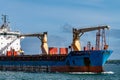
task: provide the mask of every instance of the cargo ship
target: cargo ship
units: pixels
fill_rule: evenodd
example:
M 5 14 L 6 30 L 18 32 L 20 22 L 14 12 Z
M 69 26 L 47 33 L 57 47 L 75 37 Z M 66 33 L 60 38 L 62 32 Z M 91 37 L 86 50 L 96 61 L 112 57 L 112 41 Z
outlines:
M 64 48 L 48 47 L 47 40 L 47 32 L 38 33 L 28 34 L 22 34 L 18 31 L 12 31 L 9 26 L 8 24 L 9 24 L 6 18 L 8 16 L 4 15 L 3 16 L 3 23 L 0 27 L 0 70 L 15 71 L 19 71 L 38 72 L 95 72 L 99 73 L 104 71 L 103 67 L 105 63 L 108 59 L 110 55 L 111 55 L 113 51 L 108 49 L 108 44 L 107 46 L 106 39 L 105 30 L 109 29 L 109 26 L 102 26 L 83 28 L 81 29 L 73 28 L 73 39 L 71 45 L 66 48 L 66 47 Z M 22 49 L 20 43 L 24 36 L 24 38 L 29 37 L 37 37 L 41 42 L 41 52 L 43 53 L 39 54 L 30 55 L 26 54 Z M 96 36 L 96 40 L 95 47 L 90 45 L 92 44 L 89 42 L 88 42 L 86 47 L 85 45 L 82 49 L 80 42 L 80 37 L 87 32 L 91 32 L 92 31 L 97 31 Z

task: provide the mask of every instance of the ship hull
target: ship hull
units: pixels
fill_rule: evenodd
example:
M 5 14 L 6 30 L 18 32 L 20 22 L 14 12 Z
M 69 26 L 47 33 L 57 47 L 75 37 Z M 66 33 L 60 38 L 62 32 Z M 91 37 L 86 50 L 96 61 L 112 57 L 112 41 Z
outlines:
M 17 71 L 22 71 L 39 72 L 99 72 L 97 73 L 102 72 L 104 71 L 103 66 L 111 54 L 113 52 L 109 50 L 100 50 L 98 51 L 72 51 L 67 55 L 59 55 L 61 54 L 55 55 L 30 55 L 14 56 L 0 56 L 0 70 L 4 70 Z
M 55 67 L 51 67 L 51 72 L 95 72 L 100 73 L 98 72 L 103 72 L 103 67 L 101 66 L 58 66 L 60 67 L 53 66 Z
M 84 66 L 58 66 L 60 67 L 56 66 L 51 67 L 45 66 L 9 66 L 11 65 L 7 66 L 3 65 L 5 66 L 0 66 L 0 70 L 3 71 L 19 71 L 34 72 L 94 72 L 98 73 L 103 72 L 103 67 L 101 66 L 88 66 L 90 67 Z

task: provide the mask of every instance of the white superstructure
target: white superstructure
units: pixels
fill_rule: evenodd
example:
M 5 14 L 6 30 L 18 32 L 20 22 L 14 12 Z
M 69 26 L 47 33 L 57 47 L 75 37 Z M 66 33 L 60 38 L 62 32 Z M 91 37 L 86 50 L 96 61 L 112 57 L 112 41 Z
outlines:
M 8 25 L 8 22 L 6 20 L 6 15 L 3 15 L 3 23 L 0 27 L 0 55 L 6 55 L 7 53 L 7 52 L 15 50 L 13 51 L 16 52 L 19 56 L 19 52 L 21 48 L 20 43 L 20 36 L 19 38 L 20 32 L 16 31 L 11 31 Z

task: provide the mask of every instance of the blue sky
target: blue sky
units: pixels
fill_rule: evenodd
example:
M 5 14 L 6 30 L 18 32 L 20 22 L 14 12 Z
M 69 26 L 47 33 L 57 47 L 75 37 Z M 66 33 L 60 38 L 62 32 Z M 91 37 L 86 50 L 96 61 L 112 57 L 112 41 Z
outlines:
M 80 28 L 94 26 L 103 25 L 107 25 L 111 26 L 110 28 L 109 37 L 108 41 L 110 46 L 109 49 L 111 49 L 114 51 L 110 58 L 111 59 L 120 59 L 120 51 L 119 53 L 120 47 L 119 45 L 120 41 L 120 26 L 119 28 L 120 20 L 120 9 L 119 11 L 120 5 L 120 0 L 0 0 L 0 15 L 5 14 L 9 16 L 10 25 L 13 31 L 14 30 L 18 30 L 22 33 L 32 33 L 48 31 L 48 36 L 49 46 L 61 47 L 65 46 L 66 47 L 70 45 L 72 41 L 72 35 L 71 30 L 73 27 Z M 31 38 L 27 38 L 23 40 L 22 41 L 22 46 L 26 52 L 27 53 L 36 53 L 40 52 L 39 48 L 40 44 L 39 39 L 35 38 L 36 39 Z M 95 41 L 92 39 L 95 39 L 91 33 L 86 33 L 85 35 L 81 37 L 81 41 L 82 45 L 86 45 L 87 41 L 88 40 L 92 40 L 93 45 L 95 45 Z M 0 21 L 1 24 L 3 22 L 1 21 Z

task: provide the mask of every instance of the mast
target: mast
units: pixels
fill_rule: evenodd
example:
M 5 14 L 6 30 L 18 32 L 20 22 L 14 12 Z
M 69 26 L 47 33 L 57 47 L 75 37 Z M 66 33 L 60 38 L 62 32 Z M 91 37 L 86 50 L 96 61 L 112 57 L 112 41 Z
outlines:
M 3 24 L 2 25 L 0 28 L 1 29 L 3 29 L 5 31 L 10 31 L 10 27 L 9 29 L 8 24 L 9 22 L 7 20 L 7 15 L 2 15 Z
M 6 19 L 7 15 L 2 15 L 3 17 L 3 23 L 6 24 L 7 20 L 6 21 L 7 17 Z
M 100 50 L 100 39 L 101 33 L 100 35 L 100 30 L 98 30 L 98 32 L 96 34 L 96 50 Z

